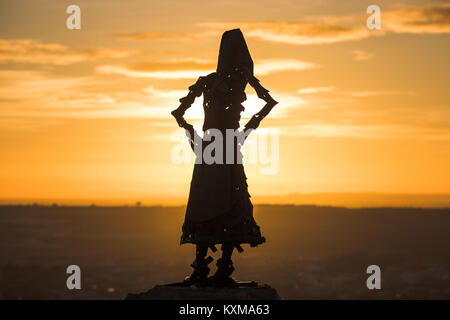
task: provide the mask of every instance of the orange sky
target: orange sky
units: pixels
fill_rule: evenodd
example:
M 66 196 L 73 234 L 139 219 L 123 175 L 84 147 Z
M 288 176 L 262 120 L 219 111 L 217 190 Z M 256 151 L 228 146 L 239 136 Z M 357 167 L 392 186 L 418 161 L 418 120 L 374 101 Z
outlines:
M 446 1 L 375 1 L 381 8 L 382 30 L 372 32 L 366 28 L 366 8 L 374 1 L 268 1 L 160 1 L 134 0 L 58 1 L 44 0 L 26 1 L 2 0 L 0 8 L 0 199 L 134 198 L 151 197 L 187 197 L 193 164 L 173 164 L 170 154 L 177 142 L 170 140 L 176 125 L 170 114 L 198 76 L 214 71 L 221 35 L 225 30 L 238 27 L 243 31 L 255 63 L 255 74 L 279 103 L 260 128 L 279 129 L 279 169 L 276 175 L 261 175 L 263 164 L 246 164 L 250 193 L 257 195 L 278 195 L 294 193 L 342 192 L 423 193 L 450 193 L 450 79 L 448 54 L 450 50 L 450 8 Z M 82 17 L 81 30 L 66 29 L 66 7 L 74 3 L 80 6 Z M 263 104 L 255 98 L 253 90 L 248 87 L 245 116 L 255 113 Z M 188 115 L 196 124 L 201 123 L 202 109 L 199 100 Z

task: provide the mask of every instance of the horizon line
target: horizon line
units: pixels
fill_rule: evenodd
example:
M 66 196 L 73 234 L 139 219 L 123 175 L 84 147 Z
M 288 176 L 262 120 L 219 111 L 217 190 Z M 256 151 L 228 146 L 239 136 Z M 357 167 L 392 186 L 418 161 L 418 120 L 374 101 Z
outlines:
M 445 208 L 450 207 L 450 193 L 394 193 L 372 192 L 319 192 L 315 193 L 292 193 L 276 195 L 252 195 L 252 202 L 256 205 L 285 205 L 322 206 L 345 207 L 353 208 L 358 207 L 414 207 L 441 207 Z M 152 207 L 157 206 L 172 207 L 185 206 L 187 201 L 187 195 L 180 196 L 170 195 L 139 195 L 141 196 L 115 197 L 55 197 L 51 198 L 47 197 L 20 197 L 12 198 L 10 197 L 0 198 L 0 205 L 34 205 L 87 206 L 135 206 Z

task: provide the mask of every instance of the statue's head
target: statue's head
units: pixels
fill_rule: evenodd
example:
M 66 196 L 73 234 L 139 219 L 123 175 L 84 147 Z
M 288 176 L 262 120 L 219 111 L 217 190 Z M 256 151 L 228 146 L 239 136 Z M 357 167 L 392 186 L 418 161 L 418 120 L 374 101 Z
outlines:
M 218 81 L 221 83 L 226 83 L 227 91 L 232 96 L 230 100 L 239 100 L 240 103 L 245 100 L 245 93 L 244 93 L 247 82 L 246 74 L 250 73 L 253 76 L 253 62 L 243 35 L 240 29 L 234 29 L 224 32 L 221 41 L 217 67 Z
M 225 32 L 222 36 L 220 47 L 217 69 L 217 73 L 225 76 L 232 73 L 237 69 L 241 69 L 246 68 L 253 75 L 253 62 L 243 35 L 240 29 L 234 29 Z

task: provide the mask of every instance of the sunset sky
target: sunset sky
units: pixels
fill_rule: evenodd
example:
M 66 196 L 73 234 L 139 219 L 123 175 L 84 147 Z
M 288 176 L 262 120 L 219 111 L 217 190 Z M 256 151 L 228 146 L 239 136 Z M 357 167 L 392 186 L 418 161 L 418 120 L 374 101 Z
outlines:
M 0 0 L 0 199 L 115 199 L 130 198 L 165 203 L 175 196 L 187 199 L 193 164 L 174 164 L 170 153 L 179 142 L 170 140 L 177 125 L 170 113 L 198 77 L 215 71 L 221 34 L 228 29 L 241 28 L 255 63 L 255 75 L 279 103 L 260 128 L 279 130 L 279 171 L 273 175 L 261 175 L 264 164 L 246 164 L 250 194 L 255 195 L 280 195 L 294 193 L 348 192 L 406 193 L 450 193 L 450 6 L 448 1 L 280 0 L 237 1 L 61 0 Z M 374 3 L 381 7 L 381 30 L 368 30 L 366 8 Z M 66 7 L 76 3 L 81 9 L 81 30 L 68 30 Z M 263 104 L 248 86 L 244 118 L 260 110 Z M 201 98 L 187 115 L 195 124 L 200 124 L 202 115 Z

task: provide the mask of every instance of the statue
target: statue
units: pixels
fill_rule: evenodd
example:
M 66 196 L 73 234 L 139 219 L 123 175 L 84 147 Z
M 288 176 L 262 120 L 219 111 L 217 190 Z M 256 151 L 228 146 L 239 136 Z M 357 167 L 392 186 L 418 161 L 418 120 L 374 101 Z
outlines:
M 196 285 L 230 286 L 235 282 L 230 276 L 234 270 L 231 258 L 234 248 L 242 252 L 241 244 L 249 244 L 253 247 L 264 243 L 265 239 L 261 234 L 260 229 L 253 217 L 253 207 L 247 185 L 240 149 L 249 133 L 258 127 L 261 121 L 277 103 L 253 74 L 253 63 L 242 32 L 238 29 L 225 31 L 222 37 L 217 67 L 217 71 L 199 78 L 195 84 L 189 87 L 189 93 L 180 100 L 180 106 L 171 113 L 175 118 L 179 126 L 184 128 L 194 151 L 202 151 L 214 142 L 211 138 L 210 131 L 221 132 L 224 138 L 228 130 L 238 130 L 241 113 L 244 109 L 242 102 L 246 100 L 245 88 L 248 83 L 256 90 L 257 96 L 266 102 L 265 106 L 251 118 L 242 131 L 238 131 L 245 138 L 235 145 L 236 139 L 223 139 L 224 154 L 215 154 L 215 163 L 201 159 L 195 163 L 184 223 L 182 227 L 181 244 L 191 243 L 196 245 L 196 256 L 192 266 L 195 271 L 180 284 L 185 286 Z M 199 137 L 192 126 L 183 117 L 185 112 L 202 93 L 204 111 L 203 138 Z M 216 252 L 215 244 L 221 244 L 222 256 L 217 262 L 217 270 L 213 276 L 208 277 L 210 270 L 209 265 L 213 260 L 212 256 L 207 257 L 208 248 Z

